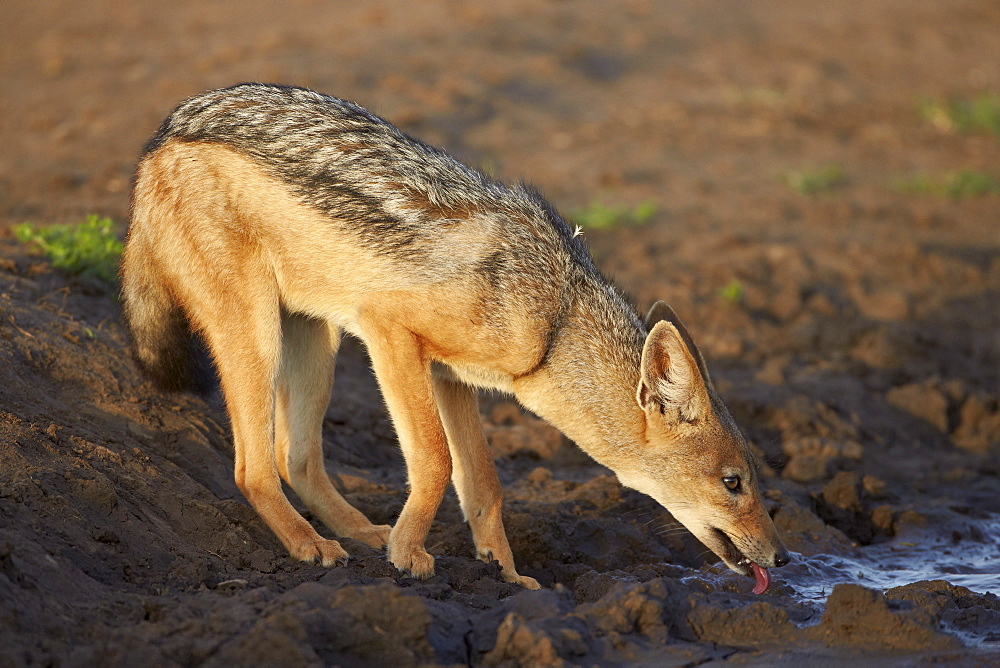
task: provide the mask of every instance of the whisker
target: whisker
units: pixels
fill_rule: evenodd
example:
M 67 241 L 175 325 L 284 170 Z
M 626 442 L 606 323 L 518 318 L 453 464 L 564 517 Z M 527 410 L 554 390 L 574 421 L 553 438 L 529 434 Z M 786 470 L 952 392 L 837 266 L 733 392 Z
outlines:
M 697 554 L 694 559 L 700 559 L 706 555 L 714 555 L 714 552 L 710 549 L 705 549 Z
M 673 532 L 681 533 L 687 531 L 687 529 L 684 525 L 677 522 L 669 522 L 664 524 L 645 527 L 643 527 L 650 535 L 657 536 Z
M 662 524 L 649 527 L 649 529 L 654 531 L 667 529 L 672 528 L 684 528 L 684 525 L 678 522 L 667 522 Z
M 738 524 L 741 531 L 740 536 L 741 539 L 748 543 L 753 543 L 755 540 L 754 536 L 751 530 L 746 525 L 744 519 L 740 518 Z
M 671 530 L 682 530 L 686 531 L 688 530 L 684 525 L 677 523 L 672 523 L 663 526 L 651 528 L 651 531 L 658 532 L 666 531 Z
M 651 509 L 643 508 L 634 508 L 634 509 L 621 513 L 620 516 L 622 519 L 627 518 L 633 515 L 636 515 L 647 512 Z
M 655 517 L 648 521 L 643 524 L 644 527 L 649 525 L 657 521 L 663 521 L 666 519 L 662 516 L 658 516 L 660 517 Z M 669 520 L 665 520 L 674 524 L 678 524 L 677 523 L 676 521 L 672 522 Z

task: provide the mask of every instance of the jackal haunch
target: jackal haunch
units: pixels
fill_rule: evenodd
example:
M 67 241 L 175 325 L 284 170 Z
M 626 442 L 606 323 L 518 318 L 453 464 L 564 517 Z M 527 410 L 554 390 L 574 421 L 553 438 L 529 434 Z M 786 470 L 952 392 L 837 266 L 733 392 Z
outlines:
M 282 491 L 283 478 L 333 533 L 387 548 L 390 562 L 420 579 L 434 574 L 434 560 L 423 545 L 445 489 L 452 481 L 481 559 L 499 561 L 505 580 L 537 589 L 537 581 L 517 573 L 501 518 L 501 486 L 478 418 L 476 387 L 511 393 L 526 407 L 556 426 L 627 485 L 655 498 L 734 571 L 755 577 L 760 592 L 770 583 L 766 568 L 785 564 L 790 559 L 762 503 L 753 456 L 711 383 L 703 358 L 678 317 L 661 301 L 644 320 L 599 272 L 584 245 L 550 204 L 528 186 L 506 186 L 434 149 L 351 102 L 295 87 L 250 83 L 198 95 L 177 107 L 146 146 L 138 164 L 129 231 L 121 268 L 123 301 L 136 359 L 162 386 L 177 388 L 190 383 L 190 329 L 202 336 L 214 362 L 232 426 L 236 484 L 295 559 L 333 565 L 349 556 L 336 541 L 322 537 L 291 505 Z M 376 526 L 337 493 L 324 468 L 321 427 L 332 389 L 335 355 L 344 330 L 364 341 L 406 462 L 410 492 L 395 526 Z

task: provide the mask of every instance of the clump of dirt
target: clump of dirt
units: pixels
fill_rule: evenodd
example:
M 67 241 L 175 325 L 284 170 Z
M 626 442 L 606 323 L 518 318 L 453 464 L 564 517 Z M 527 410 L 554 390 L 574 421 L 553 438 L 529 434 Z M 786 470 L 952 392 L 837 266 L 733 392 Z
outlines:
M 854 471 L 839 471 L 831 480 L 824 485 L 822 491 L 814 496 L 814 503 L 817 513 L 826 523 L 839 529 L 861 544 L 867 545 L 879 539 L 884 539 L 891 536 L 893 515 L 892 506 L 888 504 L 873 505 L 879 500 L 885 500 L 886 483 L 872 475 L 860 476 Z
M 1000 247 L 995 228 L 996 195 L 945 198 L 899 190 L 894 181 L 918 173 L 996 170 L 1000 143 L 987 129 L 960 132 L 940 111 L 923 116 L 917 100 L 987 100 L 1000 89 L 1000 65 L 981 56 L 1000 51 L 996 3 L 866 3 L 864 7 L 802 0 L 707 7 L 631 1 L 611 12 L 606 2 L 397 4 L 274 3 L 244 11 L 229 3 L 135 1 L 130 6 L 3 2 L 0 104 L 9 120 L 0 167 L 0 663 L 13 665 L 344 664 L 598 665 L 628 663 L 919 661 L 971 664 L 1000 662 L 1000 555 L 993 537 L 1000 531 Z M 137 374 L 128 356 L 113 287 L 63 275 L 3 235 L 13 222 L 66 222 L 95 212 L 126 221 L 129 183 L 138 149 L 174 104 L 195 92 L 244 80 L 300 84 L 359 101 L 421 138 L 508 180 L 530 178 L 563 210 L 584 221 L 591 203 L 658 204 L 649 223 L 583 227 L 597 260 L 644 308 L 659 298 L 671 303 L 702 346 L 715 382 L 759 458 L 767 505 L 793 557 L 764 596 L 752 595 L 753 580 L 732 574 L 655 502 L 628 489 L 549 426 L 502 397 L 483 397 L 483 420 L 506 493 L 505 523 L 519 568 L 546 587 L 532 593 L 501 581 L 498 565 L 479 562 L 454 495 L 445 498 L 427 545 L 437 558 L 435 578 L 417 582 L 395 571 L 379 550 L 345 539 L 351 562 L 333 570 L 293 562 L 235 488 L 226 415 L 218 397 L 161 394 Z M 346 341 L 338 361 L 337 382 L 324 425 L 328 469 L 347 498 L 375 522 L 393 524 L 407 495 L 403 463 L 362 347 Z M 844 178 L 799 192 L 785 176 L 831 170 Z

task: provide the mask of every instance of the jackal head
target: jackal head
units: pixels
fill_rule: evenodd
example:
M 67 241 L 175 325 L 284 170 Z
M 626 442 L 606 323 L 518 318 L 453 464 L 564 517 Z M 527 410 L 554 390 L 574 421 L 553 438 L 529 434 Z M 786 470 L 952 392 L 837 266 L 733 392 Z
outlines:
M 730 414 L 714 390 L 701 353 L 674 312 L 664 302 L 656 302 L 646 319 L 647 335 L 641 359 L 640 379 L 636 397 L 645 417 L 645 439 L 642 455 L 634 459 L 635 468 L 617 471 L 622 483 L 653 497 L 735 572 L 755 576 L 757 594 L 765 590 L 771 581 L 766 568 L 786 565 L 790 558 L 762 502 L 758 476 L 753 455 Z

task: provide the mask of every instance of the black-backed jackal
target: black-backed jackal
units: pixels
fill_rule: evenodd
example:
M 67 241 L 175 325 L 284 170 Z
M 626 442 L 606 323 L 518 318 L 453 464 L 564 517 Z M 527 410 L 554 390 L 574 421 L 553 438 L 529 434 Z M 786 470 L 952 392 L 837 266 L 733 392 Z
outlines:
M 475 387 L 504 391 L 556 426 L 627 485 L 652 496 L 737 572 L 757 576 L 757 590 L 769 583 L 766 568 L 785 564 L 789 557 L 762 503 L 753 456 L 710 381 L 702 356 L 673 311 L 659 302 L 644 321 L 596 268 L 582 241 L 544 199 L 525 185 L 506 186 L 426 145 L 353 103 L 300 88 L 251 83 L 198 95 L 177 107 L 146 146 L 137 169 L 130 226 L 121 269 L 125 312 L 138 361 L 164 387 L 180 387 L 189 382 L 189 328 L 203 336 L 215 364 L 232 425 L 237 486 L 295 559 L 334 565 L 348 557 L 337 541 L 324 538 L 290 505 L 281 488 L 282 478 L 335 534 L 383 547 L 394 566 L 422 579 L 434 574 L 434 558 L 424 550 L 425 539 L 448 483 L 453 482 L 481 559 L 498 559 L 505 580 L 537 589 L 534 578 L 518 575 L 501 519 L 501 486 L 479 422 Z M 409 471 L 410 494 L 394 527 L 375 526 L 340 496 L 323 467 L 321 426 L 332 388 L 335 355 L 344 330 L 365 342 Z

